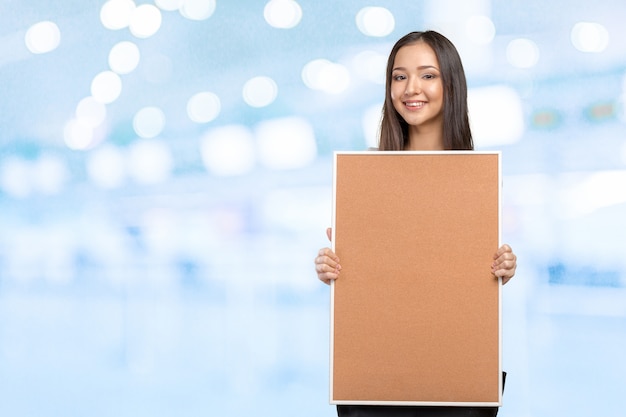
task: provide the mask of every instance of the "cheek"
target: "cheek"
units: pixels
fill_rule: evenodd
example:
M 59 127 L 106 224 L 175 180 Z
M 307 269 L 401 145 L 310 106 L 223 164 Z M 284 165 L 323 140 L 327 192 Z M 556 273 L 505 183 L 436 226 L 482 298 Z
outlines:
M 430 90 L 430 94 L 433 98 L 434 97 L 438 98 L 442 100 L 443 98 L 443 86 L 439 84 L 436 84 L 435 86 L 434 84 Z
M 390 90 L 390 96 L 393 102 L 394 101 L 395 101 L 402 97 L 403 93 L 400 88 L 392 86 Z

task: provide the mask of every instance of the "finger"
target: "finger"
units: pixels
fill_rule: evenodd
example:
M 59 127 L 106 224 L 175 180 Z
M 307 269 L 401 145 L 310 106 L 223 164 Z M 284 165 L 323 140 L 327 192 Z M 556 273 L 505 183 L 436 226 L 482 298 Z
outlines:
M 316 258 L 315 263 L 316 264 L 315 269 L 318 274 L 330 272 L 334 273 L 339 274 L 342 268 L 340 264 L 336 262 L 329 258 L 321 256 L 321 257 Z
M 506 284 L 515 274 L 516 268 L 516 263 L 506 263 L 500 268 L 496 268 L 492 271 L 495 276 L 502 278 L 502 284 Z
M 501 268 L 497 268 L 492 271 L 492 272 L 495 276 L 502 277 L 511 277 L 514 275 L 515 271 L 515 267 L 505 267 Z
M 325 283 L 329 284 L 331 280 L 336 280 L 339 276 L 340 267 L 337 263 L 334 267 L 327 263 L 316 263 L 316 271 L 319 279 Z
M 514 267 L 516 264 L 516 258 L 514 257 L 501 257 L 492 263 L 492 269 L 510 268 Z
M 511 251 L 503 250 L 502 251 L 499 249 L 494 256 L 494 264 L 496 264 L 505 261 L 512 260 L 516 260 L 517 258 L 515 254 Z
M 508 268 L 515 267 L 517 258 L 514 254 L 510 253 L 505 253 L 495 260 L 492 265 L 492 269 Z
M 332 228 L 327 228 L 326 231 L 327 236 L 329 241 L 332 241 Z
M 327 284 L 330 284 L 331 281 L 336 280 L 339 276 L 338 274 L 328 272 L 330 273 L 318 274 L 318 279 Z
M 333 261 L 328 258 L 322 257 L 318 257 L 315 262 L 316 266 L 316 270 L 317 274 L 329 272 L 339 273 L 341 270 L 341 266 L 337 263 Z
M 513 260 L 506 260 L 499 263 L 494 263 L 492 266 L 492 271 L 494 274 L 498 271 L 507 271 L 514 270 L 516 267 L 516 262 Z
M 322 248 L 318 253 L 318 258 L 321 257 L 325 256 L 335 261 L 335 262 L 339 262 L 339 258 L 338 257 L 331 249 L 326 247 L 327 248 Z M 317 259 L 316 257 L 316 261 L 317 263 Z
M 502 283 L 503 285 L 507 283 L 510 279 L 512 279 L 514 275 L 514 271 L 513 271 L 499 270 L 501 271 L 496 271 L 496 272 L 495 276 L 500 278 L 502 279 Z
M 498 258 L 502 255 L 508 253 L 512 253 L 512 248 L 507 244 L 503 244 L 496 252 L 493 257 L 493 259 L 497 259 Z

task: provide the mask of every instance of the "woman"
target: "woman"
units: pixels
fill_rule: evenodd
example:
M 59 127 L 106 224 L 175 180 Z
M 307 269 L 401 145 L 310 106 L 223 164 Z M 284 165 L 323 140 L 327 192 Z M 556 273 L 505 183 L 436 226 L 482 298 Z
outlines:
M 417 150 L 474 150 L 467 108 L 467 86 L 463 67 L 456 48 L 445 36 L 433 31 L 409 33 L 400 39 L 393 47 L 388 60 L 386 74 L 386 89 L 380 133 L 379 150 L 384 151 Z M 337 406 L 338 416 L 496 416 L 498 408 L 494 407 L 423 407 L 371 406 Z M 322 248 L 315 259 L 316 271 L 319 279 L 327 283 L 340 277 L 341 267 L 338 257 L 330 248 Z M 514 276 L 517 264 L 515 255 L 506 243 L 494 253 L 491 271 L 495 276 L 501 277 L 504 284 Z M 331 230 L 327 229 L 327 235 L 331 240 Z

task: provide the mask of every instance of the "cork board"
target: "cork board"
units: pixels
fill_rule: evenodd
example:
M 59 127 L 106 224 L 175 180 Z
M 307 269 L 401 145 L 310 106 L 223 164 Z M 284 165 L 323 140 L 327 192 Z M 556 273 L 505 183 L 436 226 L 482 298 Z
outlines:
M 342 266 L 340 278 L 331 285 L 331 338 L 330 403 L 337 404 L 500 406 L 502 394 L 500 280 L 491 274 L 492 257 L 500 244 L 500 188 L 501 182 L 500 153 L 461 151 L 437 152 L 375 152 L 336 152 L 334 163 L 333 246 Z

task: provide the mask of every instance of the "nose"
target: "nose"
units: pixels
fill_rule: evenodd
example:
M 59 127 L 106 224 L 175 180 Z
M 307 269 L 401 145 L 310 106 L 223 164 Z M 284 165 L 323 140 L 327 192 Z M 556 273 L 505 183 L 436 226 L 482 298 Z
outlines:
M 421 85 L 420 81 L 418 77 L 411 77 L 407 80 L 405 92 L 405 96 L 409 96 L 419 94 L 421 93 Z

